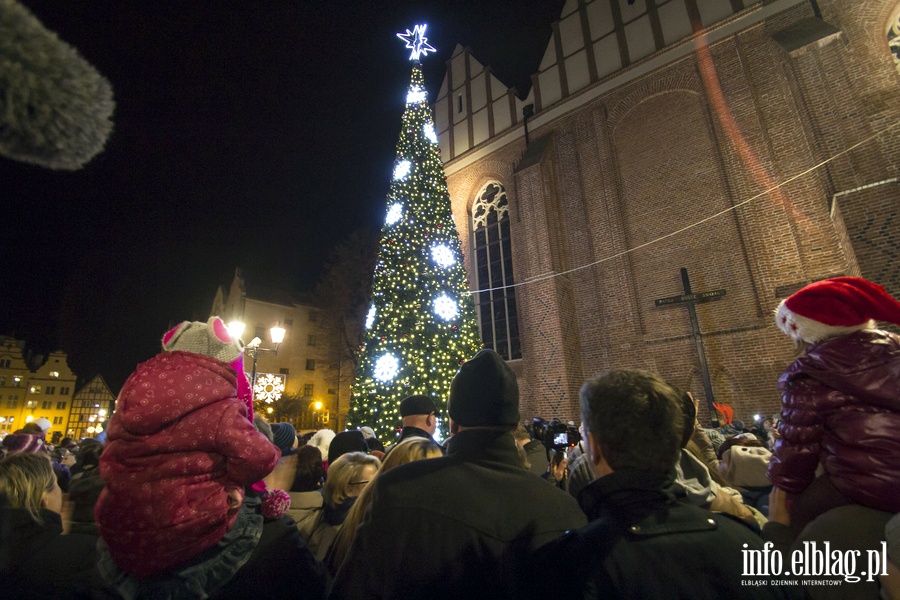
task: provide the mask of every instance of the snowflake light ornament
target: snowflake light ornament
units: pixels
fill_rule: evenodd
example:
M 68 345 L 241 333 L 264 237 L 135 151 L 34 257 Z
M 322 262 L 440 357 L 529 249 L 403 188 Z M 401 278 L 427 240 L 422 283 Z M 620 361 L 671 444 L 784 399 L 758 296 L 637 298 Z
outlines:
M 382 382 L 387 382 L 395 378 L 399 371 L 399 362 L 397 358 L 390 354 L 384 354 L 378 358 L 375 364 L 374 378 Z
M 398 222 L 402 217 L 403 213 L 403 209 L 401 203 L 394 203 L 389 209 L 387 214 L 386 221 L 386 225 L 392 225 Z
M 449 321 L 458 315 L 458 306 L 455 300 L 454 300 L 445 294 L 442 294 L 433 300 L 433 310 L 436 315 L 446 321 Z
M 427 97 L 427 93 L 423 88 L 414 87 L 408 92 L 406 100 L 406 104 L 416 104 L 425 101 Z
M 261 400 L 270 404 L 280 399 L 284 392 L 285 388 L 285 379 L 282 375 L 268 374 L 261 374 L 257 376 L 256 382 L 254 388 L 254 395 L 257 400 Z
M 456 260 L 450 248 L 445 244 L 438 244 L 433 246 L 431 252 L 433 260 L 440 266 L 446 268 L 455 264 Z
M 394 180 L 404 180 L 408 175 L 412 167 L 412 163 L 408 160 L 403 160 L 398 162 L 394 170 Z
M 424 134 L 428 140 L 437 144 L 438 140 L 433 123 L 426 123 L 424 127 Z

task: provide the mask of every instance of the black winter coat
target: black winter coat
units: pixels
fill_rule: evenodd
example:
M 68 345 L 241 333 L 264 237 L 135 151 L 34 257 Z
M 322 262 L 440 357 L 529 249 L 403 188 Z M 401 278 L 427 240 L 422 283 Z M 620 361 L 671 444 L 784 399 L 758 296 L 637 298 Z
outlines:
M 522 569 L 528 553 L 587 521 L 572 497 L 526 470 L 519 460 L 516 443 L 511 433 L 477 429 L 463 430 L 450 440 L 447 456 L 404 464 L 377 478 L 371 507 L 334 581 L 331 598 L 497 598 L 514 596 L 518 584 L 528 582 Z
M 104 591 L 104 585 L 97 569 L 96 537 L 78 534 L 62 535 L 62 522 L 59 514 L 42 508 L 39 514 L 45 523 L 39 524 L 23 509 L 0 507 L 0 584 L 4 597 L 23 599 L 74 599 L 111 597 L 111 593 Z
M 679 502 L 666 491 L 675 475 L 632 470 L 620 470 L 592 482 L 581 491 L 579 501 L 591 521 L 587 526 L 543 547 L 534 557 L 531 569 L 536 585 L 528 596 L 533 598 L 664 599 L 671 600 L 803 598 L 800 588 L 782 588 L 774 586 L 742 586 L 742 580 L 757 579 L 743 576 L 743 551 L 763 549 L 763 541 L 749 529 L 723 515 Z

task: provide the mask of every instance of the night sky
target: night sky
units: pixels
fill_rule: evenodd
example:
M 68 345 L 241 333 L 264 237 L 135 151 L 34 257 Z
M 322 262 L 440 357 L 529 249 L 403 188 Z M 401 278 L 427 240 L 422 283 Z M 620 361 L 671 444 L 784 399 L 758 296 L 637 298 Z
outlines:
M 0 333 L 25 339 L 36 352 L 64 349 L 75 372 L 83 379 L 101 372 L 116 392 L 136 364 L 154 355 L 167 325 L 187 319 L 206 319 L 217 287 L 230 282 L 236 266 L 243 266 L 247 280 L 297 292 L 313 290 L 330 249 L 353 229 L 380 229 L 410 73 L 409 53 L 394 33 L 427 22 L 427 41 L 439 50 L 423 59 L 430 102 L 435 99 L 453 48 L 461 42 L 504 83 L 528 91 L 564 0 L 325 1 L 257 2 L 24 0 L 24 5 L 111 81 L 115 95 L 114 130 L 104 151 L 79 172 L 51 171 L 0 157 L 0 194 L 3 219 L 0 264 Z

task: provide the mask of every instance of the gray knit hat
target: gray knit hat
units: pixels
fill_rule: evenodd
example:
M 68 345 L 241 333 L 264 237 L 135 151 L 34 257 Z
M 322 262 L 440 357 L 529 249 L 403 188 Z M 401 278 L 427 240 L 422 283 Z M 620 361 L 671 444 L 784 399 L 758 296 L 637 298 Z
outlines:
M 162 340 L 163 351 L 181 351 L 209 356 L 230 364 L 242 354 L 243 347 L 240 341 L 231 337 L 223 321 L 218 317 L 210 317 L 207 323 L 185 321 L 165 334 Z

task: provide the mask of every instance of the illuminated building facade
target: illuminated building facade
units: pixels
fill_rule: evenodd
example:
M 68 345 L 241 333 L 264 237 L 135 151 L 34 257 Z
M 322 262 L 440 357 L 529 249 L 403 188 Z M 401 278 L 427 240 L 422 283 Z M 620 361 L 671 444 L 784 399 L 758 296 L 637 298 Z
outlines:
M 284 420 L 293 420 L 296 428 L 310 429 L 318 426 L 340 430 L 339 414 L 346 414 L 349 395 L 348 375 L 351 367 L 340 364 L 338 349 L 324 333 L 320 323 L 320 310 L 311 299 L 260 286 L 248 285 L 243 276 L 238 268 L 230 286 L 217 289 L 210 314 L 220 316 L 225 322 L 240 321 L 246 325 L 242 338 L 247 344 L 256 336 L 261 340 L 257 363 L 257 400 L 274 399 L 282 394 L 301 399 L 302 410 L 294 417 Z M 269 351 L 273 346 L 269 331 L 277 323 L 286 330 L 283 343 L 279 345 L 277 353 Z M 249 351 L 245 350 L 245 369 L 249 376 L 253 367 Z M 284 385 L 283 393 L 278 387 Z
M 900 245 L 900 75 L 896 66 L 900 3 L 896 0 L 633 0 L 567 0 L 525 97 L 507 86 L 467 48 L 456 47 L 434 106 L 435 125 L 471 283 L 476 298 L 482 341 L 505 353 L 520 379 L 523 419 L 539 416 L 578 420 L 577 391 L 586 378 L 608 368 L 647 368 L 701 397 L 701 418 L 707 420 L 709 399 L 730 405 L 738 419 L 776 412 L 781 398 L 775 382 L 796 351 L 775 328 L 771 312 L 779 301 L 806 283 L 838 274 L 862 275 L 900 296 L 900 271 L 895 254 Z M 685 303 L 684 268 L 693 292 L 718 293 L 697 304 L 693 323 Z

